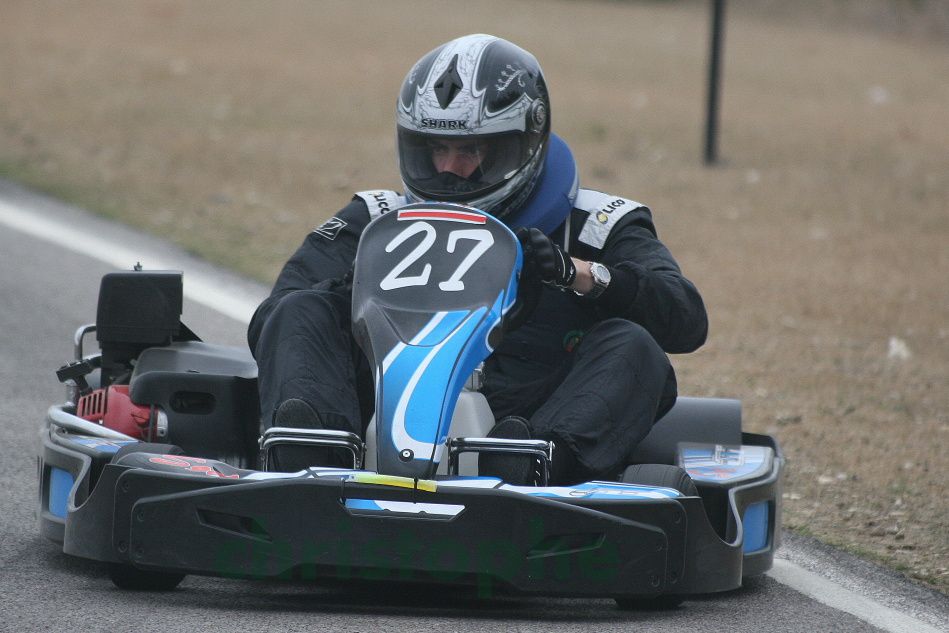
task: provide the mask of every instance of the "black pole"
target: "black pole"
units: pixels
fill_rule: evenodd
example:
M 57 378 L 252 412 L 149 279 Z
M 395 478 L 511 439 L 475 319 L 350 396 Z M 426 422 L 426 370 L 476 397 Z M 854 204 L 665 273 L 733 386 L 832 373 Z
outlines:
M 718 159 L 718 127 L 721 75 L 721 53 L 723 36 L 725 0 L 712 0 L 712 9 L 709 64 L 708 70 L 707 108 L 704 163 L 708 165 L 716 163 Z

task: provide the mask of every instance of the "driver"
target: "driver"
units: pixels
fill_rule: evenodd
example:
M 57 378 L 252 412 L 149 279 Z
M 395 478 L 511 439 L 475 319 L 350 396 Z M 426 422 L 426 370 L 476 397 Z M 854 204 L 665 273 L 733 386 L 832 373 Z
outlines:
M 428 149 L 430 153 L 434 171 L 438 174 L 450 174 L 462 179 L 477 179 L 481 177 L 480 166 L 485 157 L 486 150 L 476 140 L 462 139 L 441 138 L 428 141 Z
M 340 429 L 363 436 L 375 406 L 372 376 L 367 359 L 352 337 L 350 273 L 361 233 L 371 220 L 408 203 L 424 201 L 458 202 L 482 209 L 510 226 L 522 244 L 526 261 L 520 287 L 538 294 L 537 306 L 519 328 L 507 334 L 485 365 L 483 391 L 497 419 L 489 437 L 550 439 L 555 443 L 551 479 L 556 485 L 616 475 L 655 422 L 673 406 L 677 395 L 675 374 L 666 354 L 692 352 L 705 342 L 708 318 L 700 295 L 657 236 L 650 209 L 630 199 L 579 187 L 576 166 L 567 144 L 550 131 L 550 102 L 543 74 L 534 56 L 504 39 L 480 34 L 457 38 L 427 53 L 411 68 L 403 83 L 396 107 L 398 156 L 405 193 L 377 189 L 356 193 L 348 205 L 311 233 L 282 269 L 270 296 L 261 303 L 250 323 L 248 341 L 258 362 L 262 426 Z M 483 454 L 479 471 L 525 485 L 533 479 L 531 457 Z M 276 468 L 293 471 L 318 463 L 333 465 L 335 456 L 304 447 L 280 447 Z

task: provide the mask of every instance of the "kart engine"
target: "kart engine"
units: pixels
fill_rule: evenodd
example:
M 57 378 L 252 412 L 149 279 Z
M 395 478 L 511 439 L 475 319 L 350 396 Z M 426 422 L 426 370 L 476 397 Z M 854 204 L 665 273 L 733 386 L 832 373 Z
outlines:
M 139 405 L 131 401 L 128 385 L 110 385 L 109 387 L 95 390 L 78 398 L 76 415 L 83 419 L 101 424 L 107 428 L 120 432 L 134 438 L 151 442 L 162 441 L 166 438 L 168 429 L 168 420 L 162 408 L 152 405 Z
M 77 334 L 77 358 L 57 371 L 58 379 L 70 386 L 70 398 L 77 416 L 143 441 L 173 443 L 195 456 L 247 462 L 255 453 L 259 412 L 256 385 L 256 364 L 248 352 L 204 343 L 180 320 L 183 303 L 183 279 L 180 271 L 144 271 L 136 266 L 135 270 L 109 273 L 101 281 L 95 326 L 83 326 Z M 81 335 L 94 330 L 102 353 L 88 356 L 82 355 Z

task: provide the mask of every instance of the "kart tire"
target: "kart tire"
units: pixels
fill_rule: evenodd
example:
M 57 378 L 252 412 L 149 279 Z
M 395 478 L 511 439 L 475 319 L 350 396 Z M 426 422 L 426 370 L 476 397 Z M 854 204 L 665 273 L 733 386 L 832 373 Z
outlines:
M 186 574 L 149 571 L 142 570 L 126 564 L 112 562 L 109 566 L 109 576 L 115 586 L 123 590 L 144 591 L 169 591 L 175 589 L 185 577 Z
M 624 610 L 647 611 L 657 611 L 673 609 L 679 606 L 685 600 L 684 596 L 676 594 L 666 594 L 648 598 L 641 597 L 629 598 L 616 598 L 615 600 L 619 609 Z
M 184 455 L 184 450 L 175 445 L 159 443 L 139 442 L 140 443 L 128 444 L 120 447 L 111 460 L 111 463 L 117 463 L 123 456 L 133 453 L 145 452 L 163 455 Z
M 685 470 L 676 466 L 660 464 L 637 464 L 628 466 L 622 475 L 621 482 L 627 483 L 670 488 L 677 490 L 686 496 L 698 496 L 698 492 L 694 482 Z

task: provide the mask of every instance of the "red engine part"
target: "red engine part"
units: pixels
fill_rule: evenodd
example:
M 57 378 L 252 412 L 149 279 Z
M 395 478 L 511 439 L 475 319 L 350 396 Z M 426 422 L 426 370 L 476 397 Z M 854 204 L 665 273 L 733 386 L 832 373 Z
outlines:
M 113 385 L 105 389 L 99 389 L 80 398 L 77 404 L 77 416 L 86 420 L 100 423 L 104 426 L 135 438 L 145 440 L 149 439 L 152 415 L 152 410 L 150 406 L 134 404 L 129 397 L 129 385 Z

